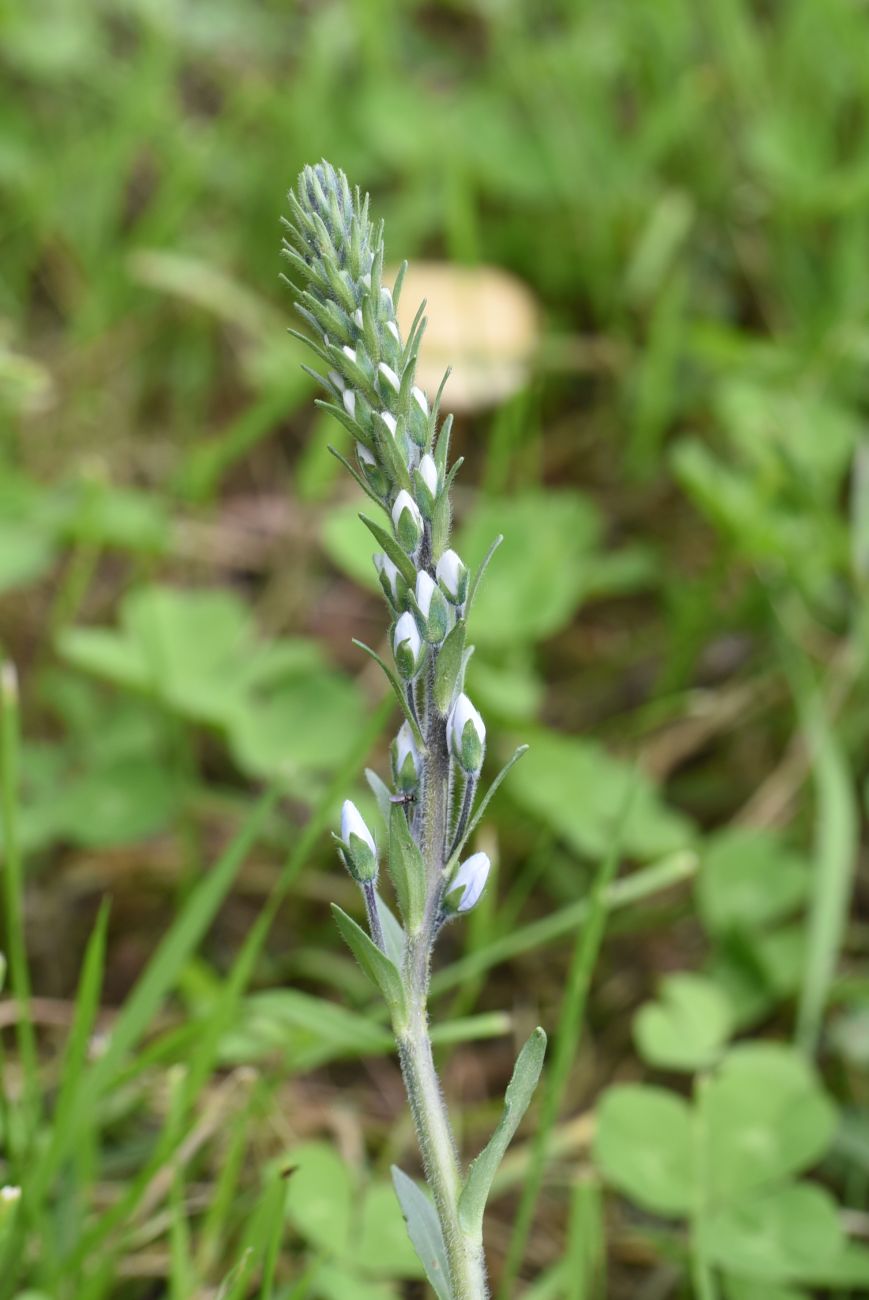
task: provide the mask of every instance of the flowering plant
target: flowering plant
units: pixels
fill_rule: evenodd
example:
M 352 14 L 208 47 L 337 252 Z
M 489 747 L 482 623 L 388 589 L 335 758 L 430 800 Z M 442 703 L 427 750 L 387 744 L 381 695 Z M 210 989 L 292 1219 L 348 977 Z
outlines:
M 466 643 L 466 624 L 482 574 L 501 538 L 497 538 L 474 577 L 450 545 L 450 487 L 462 461 L 447 466 L 452 417 L 440 418 L 440 405 L 447 374 L 433 400 L 415 383 L 416 362 L 425 324 L 422 304 L 404 340 L 395 317 L 405 267 L 391 289 L 383 284 L 384 233 L 369 220 L 368 203 L 326 162 L 304 170 L 290 195 L 283 252 L 292 267 L 298 309 L 314 337 L 302 336 L 320 358 L 323 371 L 309 370 L 328 396 L 319 402 L 351 435 L 356 463 L 332 449 L 374 504 L 385 512 L 386 520 L 361 516 L 379 548 L 373 559 L 388 607 L 393 669 L 371 647 L 355 642 L 381 665 L 405 716 L 391 749 L 392 785 L 367 772 L 386 825 L 385 859 L 401 917 L 399 922 L 378 891 L 381 851 L 357 807 L 345 801 L 337 841 L 341 859 L 363 893 L 367 930 L 336 906 L 332 907 L 342 936 L 387 1003 L 432 1201 L 398 1169 L 393 1176 L 411 1237 L 440 1300 L 480 1300 L 488 1293 L 481 1231 L 484 1208 L 498 1164 L 529 1103 L 541 1071 L 547 1037 L 538 1027 L 521 1051 L 506 1096 L 503 1116 L 492 1138 L 465 1173 L 462 1169 L 432 1057 L 427 1004 L 432 952 L 442 926 L 475 907 L 487 883 L 491 864 L 485 852 L 462 854 L 499 783 L 526 748 L 520 746 L 477 804 L 486 743 L 485 723 L 464 690 L 465 669 L 473 648 Z

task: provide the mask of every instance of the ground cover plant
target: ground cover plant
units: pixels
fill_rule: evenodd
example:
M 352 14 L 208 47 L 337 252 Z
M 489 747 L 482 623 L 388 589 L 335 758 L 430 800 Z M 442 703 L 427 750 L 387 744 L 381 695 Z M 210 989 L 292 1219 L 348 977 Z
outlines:
M 796 1300 L 867 1293 L 866 936 L 862 918 L 866 776 L 866 152 L 869 28 L 850 0 L 587 3 L 271 3 L 42 0 L 0 18 L 0 632 L 3 650 L 0 1082 L 0 1297 L 21 1300 L 291 1297 L 375 1300 L 433 1294 L 394 1195 L 393 1165 L 419 1190 L 424 1176 L 383 1001 L 336 933 L 329 904 L 363 921 L 358 888 L 333 855 L 344 799 L 375 829 L 379 799 L 359 774 L 390 771 L 400 705 L 354 637 L 391 661 L 373 538 L 357 517 L 375 507 L 327 449 L 331 442 L 365 478 L 350 435 L 314 405 L 303 343 L 286 337 L 286 293 L 277 282 L 277 216 L 286 184 L 313 158 L 330 157 L 370 194 L 395 259 L 411 259 L 396 325 L 406 343 L 419 297 L 432 299 L 416 376 L 454 364 L 442 408 L 455 410 L 452 548 L 474 575 L 497 533 L 505 537 L 473 599 L 465 690 L 487 725 L 481 789 L 528 743 L 461 855 L 492 863 L 478 905 L 441 931 L 429 991 L 432 1047 L 464 1169 L 496 1131 L 517 1055 L 539 1023 L 550 1039 L 540 1085 L 491 1186 L 483 1231 L 493 1295 Z

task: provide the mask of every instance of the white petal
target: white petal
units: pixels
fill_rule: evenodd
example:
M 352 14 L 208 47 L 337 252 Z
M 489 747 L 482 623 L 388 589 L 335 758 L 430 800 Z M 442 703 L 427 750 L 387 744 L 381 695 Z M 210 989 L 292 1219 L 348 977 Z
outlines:
M 400 390 L 400 380 L 394 369 L 384 362 L 380 362 L 378 368 L 379 372 L 387 381 L 397 394 Z
M 380 417 L 393 437 L 394 438 L 397 432 L 397 422 L 395 417 L 388 411 L 380 411 Z
M 405 488 L 398 493 L 393 506 L 392 515 L 393 524 L 397 527 L 404 509 L 410 511 L 412 517 L 421 531 L 423 527 L 423 520 L 417 504 Z
M 438 473 L 436 465 L 432 456 L 428 452 L 422 457 L 418 468 L 420 474 L 433 497 L 437 494 L 438 486 Z
M 342 398 L 345 409 L 351 418 L 355 418 L 356 395 L 353 389 L 345 389 L 342 395 Z
M 417 575 L 415 595 L 417 603 L 424 617 L 428 618 L 432 597 L 436 589 L 435 583 L 427 572 L 421 570 Z
M 393 337 L 396 343 L 401 347 L 401 340 L 398 327 L 395 321 L 391 320 L 386 322 L 386 327 Z
M 406 610 L 397 621 L 394 634 L 394 648 L 400 647 L 405 641 L 409 643 L 412 655 L 416 658 L 421 648 L 421 637 L 415 620 L 410 612 Z
M 429 416 L 429 407 L 427 398 L 423 390 L 417 386 L 413 386 L 410 392 L 425 416 Z
M 353 314 L 352 318 L 354 322 L 360 330 L 363 329 L 363 318 L 361 309 L 357 308 Z
M 345 800 L 342 806 L 341 819 L 341 837 L 345 843 L 349 843 L 349 837 L 351 833 L 356 835 L 368 845 L 372 852 L 376 853 L 375 843 L 369 830 L 356 805 L 350 800 Z
M 459 868 L 450 885 L 450 893 L 461 886 L 464 891 L 457 905 L 458 912 L 465 912 L 474 907 L 483 892 L 491 866 L 490 859 L 486 853 L 478 852 L 466 860 Z
M 355 363 L 357 359 L 356 350 L 345 344 L 342 348 L 342 352 L 347 356 L 349 360 Z

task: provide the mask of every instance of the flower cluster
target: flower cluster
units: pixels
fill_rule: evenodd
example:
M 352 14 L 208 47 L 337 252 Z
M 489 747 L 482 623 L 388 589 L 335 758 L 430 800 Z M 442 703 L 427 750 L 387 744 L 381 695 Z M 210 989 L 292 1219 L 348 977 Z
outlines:
M 481 895 L 489 869 L 489 858 L 479 852 L 460 865 L 455 857 L 463 842 L 484 757 L 486 730 L 481 716 L 464 692 L 464 669 L 471 650 L 465 645 L 464 630 L 470 588 L 468 568 L 449 544 L 450 521 L 449 489 L 457 467 L 447 471 L 451 418 L 439 419 L 441 388 L 432 401 L 415 381 L 416 361 L 425 323 L 421 306 L 405 341 L 395 318 L 403 268 L 392 291 L 383 282 L 383 238 L 368 218 L 368 201 L 351 190 L 344 175 L 326 163 L 304 169 L 290 203 L 283 250 L 297 282 L 297 307 L 314 337 L 303 336 L 321 359 L 323 371 L 310 371 L 328 395 L 320 404 L 348 429 L 355 451 L 355 465 L 336 452 L 369 496 L 385 511 L 387 525 L 363 517 L 380 547 L 373 559 L 390 614 L 389 640 L 395 671 L 391 676 L 406 716 L 392 747 L 392 789 L 377 787 L 390 825 L 389 801 L 401 803 L 413 840 L 432 851 L 431 830 L 436 829 L 435 862 L 427 864 L 426 893 L 432 931 L 449 916 L 469 910 Z M 354 804 L 344 804 L 338 851 L 351 874 L 372 897 L 379 857 L 373 837 Z

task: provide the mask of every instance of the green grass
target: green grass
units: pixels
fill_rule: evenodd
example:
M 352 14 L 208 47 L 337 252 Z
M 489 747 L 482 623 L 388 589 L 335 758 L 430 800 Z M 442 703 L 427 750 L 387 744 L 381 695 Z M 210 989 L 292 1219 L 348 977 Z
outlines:
M 539 1020 L 555 1039 L 541 1098 L 515 1140 L 524 1180 L 496 1183 L 487 1248 L 501 1294 L 619 1300 L 642 1289 L 739 1300 L 865 1290 L 865 1260 L 854 1242 L 801 1272 L 791 1227 L 807 1186 L 864 1213 L 868 1171 L 859 1133 L 866 938 L 851 909 L 865 799 L 866 503 L 853 467 L 865 454 L 869 204 L 869 26 L 851 0 L 484 3 L 236 1 L 41 0 L 0 14 L 0 642 L 22 685 L 5 678 L 0 739 L 4 985 L 0 1005 L 0 1185 L 21 1185 L 21 1200 L 0 1204 L 0 1300 L 145 1300 L 199 1296 L 379 1300 L 421 1293 L 389 1210 L 366 1222 L 394 1162 L 414 1170 L 413 1141 L 378 1012 L 329 920 L 329 902 L 355 908 L 326 833 L 366 761 L 382 771 L 393 716 L 352 636 L 380 649 L 384 631 L 354 496 L 324 448 L 342 434 L 316 418 L 277 272 L 282 197 L 301 165 L 325 155 L 371 192 L 392 256 L 496 264 L 524 280 L 540 306 L 541 336 L 528 382 L 508 401 L 457 418 L 459 546 L 476 563 L 493 532 L 507 532 L 477 602 L 471 688 L 491 723 L 491 776 L 525 737 L 532 748 L 499 790 L 476 837 L 498 862 L 497 897 L 464 931 L 449 927 L 433 976 L 440 1062 L 468 1157 L 486 1141 L 519 1042 Z M 848 1140 L 807 1160 L 767 1121 L 788 1156 L 774 1186 L 781 1248 L 758 1285 L 728 1209 L 661 1224 L 668 1188 L 635 1186 L 616 1132 L 592 1152 L 589 1119 L 619 1083 L 643 1080 L 675 1100 L 719 1094 L 740 1064 L 732 1039 L 796 1045 L 814 1063 Z M 339 1152 L 347 1188 L 347 1235 L 325 1234 L 291 1195 L 295 1154 L 313 1141 Z M 594 884 L 634 766 L 643 774 L 612 882 Z M 728 1009 L 712 1059 L 674 986 Z M 641 1006 L 678 1035 L 680 1060 L 667 1060 L 669 1038 L 633 1032 Z M 701 985 L 657 984 L 688 971 Z M 748 884 L 739 854 L 760 863 Z

